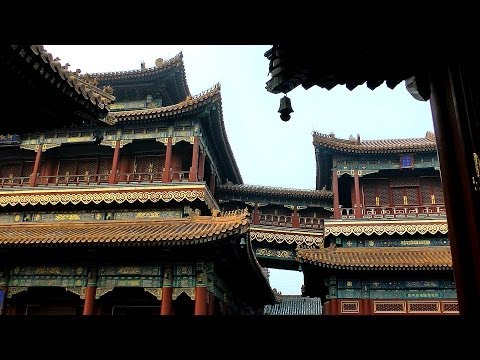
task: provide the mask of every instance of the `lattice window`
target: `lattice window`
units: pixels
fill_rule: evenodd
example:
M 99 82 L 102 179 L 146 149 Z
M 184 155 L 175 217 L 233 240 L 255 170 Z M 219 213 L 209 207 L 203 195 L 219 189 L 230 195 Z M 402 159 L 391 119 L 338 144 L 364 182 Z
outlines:
M 0 177 L 5 178 L 20 177 L 21 175 L 21 164 L 19 163 L 6 163 L 8 164 L 3 164 L 1 168 L 1 175 Z
M 416 187 L 393 187 L 392 190 L 392 195 L 393 205 L 419 205 L 418 188 Z
M 419 186 L 419 178 L 392 178 L 390 184 L 392 185 L 391 186 L 410 187 Z
M 376 302 L 378 301 L 374 302 L 374 313 L 406 313 L 406 303 L 404 302 Z
M 364 179 L 363 184 L 365 206 L 382 206 L 389 205 L 389 194 L 388 181 L 383 179 Z
M 408 305 L 408 312 L 411 313 L 439 313 L 440 311 L 440 303 L 438 302 L 409 302 Z
M 34 166 L 34 162 L 30 161 L 26 162 L 24 162 L 22 167 L 21 176 L 24 177 L 28 177 L 32 174 Z
M 89 175 L 93 175 L 96 174 L 97 168 L 97 160 L 84 160 L 78 162 L 78 166 L 77 169 L 78 175 L 82 175 L 86 177 Z M 85 181 L 87 180 L 85 177 Z
M 458 302 L 443 302 L 443 313 L 458 313 L 459 311 L 459 309 Z
M 58 175 L 62 176 L 65 175 L 76 175 L 77 161 L 75 160 L 60 160 Z
M 99 160 L 98 171 L 99 176 L 100 174 L 100 179 L 103 181 L 108 181 L 109 176 L 112 166 L 113 159 L 111 158 L 100 158 Z
M 138 173 L 156 173 L 160 171 L 161 169 L 160 157 L 158 156 L 138 156 L 136 157 L 135 168 L 135 172 Z
M 439 178 L 422 178 L 421 183 L 421 193 L 424 206 L 427 205 L 444 204 L 444 200 L 442 187 L 441 182 Z
M 359 313 L 359 303 L 356 301 L 341 301 L 341 312 L 344 313 Z

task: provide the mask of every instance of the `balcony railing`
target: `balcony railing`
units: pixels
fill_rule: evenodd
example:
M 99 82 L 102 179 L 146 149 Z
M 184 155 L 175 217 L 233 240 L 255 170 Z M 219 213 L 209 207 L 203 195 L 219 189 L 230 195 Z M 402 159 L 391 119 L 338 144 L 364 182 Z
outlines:
M 82 175 L 68 175 L 46 176 L 38 176 L 37 178 L 36 185 L 41 186 L 51 186 L 66 185 L 64 186 L 73 185 L 82 185 L 97 184 L 108 183 L 109 179 L 109 174 L 84 174 Z
M 29 185 L 30 177 L 8 177 L 6 178 L 0 178 L 0 186 L 1 188 L 8 187 L 23 186 L 27 186 Z
M 56 186 L 60 185 L 64 186 L 75 185 L 93 185 L 108 184 L 110 179 L 110 174 L 75 174 L 71 175 L 59 175 L 43 176 L 37 175 L 35 185 L 38 186 Z M 163 182 L 163 172 L 159 172 L 155 173 L 117 173 L 116 182 L 121 184 L 138 183 L 146 183 Z M 0 178 L 0 188 L 11 187 L 19 187 L 30 186 L 31 177 L 7 177 L 5 178 Z M 170 171 L 170 182 L 188 182 L 190 171 Z M 202 182 L 202 179 L 197 180 Z
M 294 226 L 294 222 L 292 222 L 293 216 L 284 215 L 268 214 L 260 214 L 259 220 L 259 224 L 262 225 L 282 227 L 294 227 L 304 228 L 317 229 L 324 230 L 324 220 L 320 218 L 308 217 L 299 217 L 299 226 Z
M 292 227 L 292 218 L 293 217 L 284 215 L 266 214 L 260 214 L 260 224 L 262 225 L 277 226 Z
M 407 206 L 385 207 L 367 207 L 362 210 L 363 218 L 380 219 L 385 218 L 389 219 L 396 218 L 416 218 L 439 217 L 446 217 L 445 205 L 427 205 L 425 206 Z

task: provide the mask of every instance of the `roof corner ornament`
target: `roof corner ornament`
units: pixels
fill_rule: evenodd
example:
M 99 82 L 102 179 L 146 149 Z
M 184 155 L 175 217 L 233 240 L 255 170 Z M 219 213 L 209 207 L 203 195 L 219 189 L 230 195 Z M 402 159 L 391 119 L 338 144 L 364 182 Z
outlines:
M 159 58 L 155 60 L 155 64 L 157 68 L 161 68 L 163 66 L 164 62 L 165 61 L 161 58 Z
M 280 106 L 278 112 L 280 113 L 280 117 L 282 121 L 289 121 L 291 117 L 290 113 L 294 112 L 292 107 L 290 98 L 288 98 L 285 93 L 283 98 L 280 99 Z

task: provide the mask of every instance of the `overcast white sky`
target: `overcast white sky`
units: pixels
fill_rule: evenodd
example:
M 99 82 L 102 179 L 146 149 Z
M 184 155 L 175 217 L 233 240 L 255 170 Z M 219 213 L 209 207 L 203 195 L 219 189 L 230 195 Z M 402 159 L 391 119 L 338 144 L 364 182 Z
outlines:
M 307 90 L 299 87 L 289 93 L 294 111 L 289 122 L 281 122 L 278 111 L 281 94 L 275 95 L 265 91 L 265 83 L 269 80 L 268 61 L 263 55 L 271 46 L 266 45 L 196 46 L 105 46 L 101 45 L 85 46 L 45 45 L 47 50 L 60 58 L 63 65 L 67 62 L 71 65 L 70 70 L 81 69 L 82 73 L 105 72 L 140 69 L 141 60 L 145 61 L 147 67 L 153 67 L 157 58 L 168 59 L 183 51 L 187 81 L 192 95 L 198 94 L 219 82 L 221 87 L 224 120 L 228 138 L 244 181 L 248 184 L 311 189 L 315 188 L 315 160 L 311 132 L 315 130 L 324 133 L 332 132 L 338 137 L 346 138 L 359 134 L 364 139 L 424 137 L 427 131 L 433 131 L 433 127 L 429 103 L 414 100 L 406 90 L 403 81 L 392 91 L 384 85 L 372 91 L 364 85 L 358 87 L 351 92 L 342 85 L 329 91 L 316 87 Z M 271 285 L 285 294 L 299 294 L 303 278 L 300 273 L 271 270 L 270 275 Z

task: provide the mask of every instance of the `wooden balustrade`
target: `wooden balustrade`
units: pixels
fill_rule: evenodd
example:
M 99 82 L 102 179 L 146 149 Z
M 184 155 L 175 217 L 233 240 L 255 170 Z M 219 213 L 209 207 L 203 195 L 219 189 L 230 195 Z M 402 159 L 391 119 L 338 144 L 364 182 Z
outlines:
M 19 187 L 25 186 L 29 186 L 30 177 L 9 177 L 5 178 L 0 178 L 0 186 L 1 188 L 8 187 L 21 186 Z
M 376 219 L 387 218 L 415 218 L 438 217 L 446 217 L 445 206 L 443 205 L 427 205 L 425 206 L 407 206 L 385 207 L 365 207 L 362 212 L 363 218 L 371 218 Z

